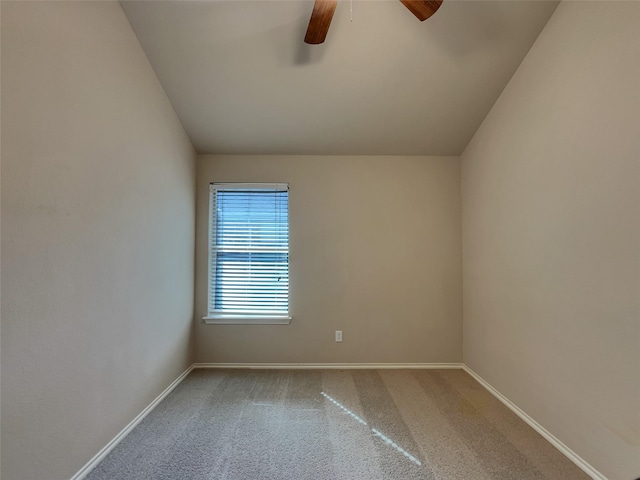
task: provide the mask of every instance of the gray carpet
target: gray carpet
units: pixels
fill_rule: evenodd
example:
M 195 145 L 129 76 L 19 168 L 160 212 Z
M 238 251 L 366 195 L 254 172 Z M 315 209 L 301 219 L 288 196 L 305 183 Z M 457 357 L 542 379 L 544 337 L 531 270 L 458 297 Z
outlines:
M 483 480 L 589 479 L 584 473 L 505 407 L 462 370 L 195 370 L 88 475 L 88 480 L 113 479 L 205 479 L 238 480 L 278 479 L 407 480 L 463 479 Z

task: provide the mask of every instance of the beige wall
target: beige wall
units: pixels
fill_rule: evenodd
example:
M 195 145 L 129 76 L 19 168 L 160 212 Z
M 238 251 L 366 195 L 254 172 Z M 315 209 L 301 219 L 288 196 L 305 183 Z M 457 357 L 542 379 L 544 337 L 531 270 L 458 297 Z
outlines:
M 461 273 L 459 161 L 454 157 L 199 156 L 197 177 L 196 356 L 198 362 L 302 362 L 306 363 L 385 362 L 459 362 L 461 358 Z M 208 183 L 215 182 L 288 182 L 290 187 L 290 308 L 293 318 L 291 325 L 203 325 L 200 320 L 206 313 Z M 344 330 L 344 343 L 334 343 L 334 330 Z
M 2 480 L 57 480 L 71 477 L 190 364 L 190 333 L 192 322 L 194 229 L 195 155 L 118 2 L 2 2 L 2 337 Z
M 637 2 L 562 2 L 462 156 L 464 296 L 464 362 L 610 479 L 631 479 L 640 475 L 640 8 Z

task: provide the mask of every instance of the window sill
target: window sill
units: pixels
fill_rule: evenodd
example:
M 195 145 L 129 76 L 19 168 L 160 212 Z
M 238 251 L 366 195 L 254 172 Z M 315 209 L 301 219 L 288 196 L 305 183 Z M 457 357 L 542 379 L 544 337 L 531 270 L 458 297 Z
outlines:
M 233 325 L 277 325 L 290 324 L 291 320 L 291 316 L 285 315 L 259 316 L 224 314 L 217 315 L 212 315 L 203 317 L 203 323 L 212 325 L 214 324 Z

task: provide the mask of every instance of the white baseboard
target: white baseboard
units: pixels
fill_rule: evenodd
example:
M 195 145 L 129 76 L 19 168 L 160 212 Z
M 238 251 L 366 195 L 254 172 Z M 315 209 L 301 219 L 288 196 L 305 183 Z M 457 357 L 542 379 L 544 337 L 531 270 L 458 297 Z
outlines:
M 144 419 L 162 400 L 182 382 L 193 369 L 193 364 L 176 379 L 120 432 L 104 447 L 86 464 L 69 480 L 82 480 L 115 448 L 120 441 Z
M 548 441 L 569 459 L 594 480 L 608 480 L 607 478 L 551 433 L 492 386 L 476 373 L 467 366 L 463 364 L 463 370 L 470 375 L 507 407 Z
M 342 364 L 334 363 L 328 363 L 324 364 L 318 363 L 194 363 L 193 369 L 207 369 L 205 368 L 228 369 L 463 369 L 462 363 L 346 363 Z

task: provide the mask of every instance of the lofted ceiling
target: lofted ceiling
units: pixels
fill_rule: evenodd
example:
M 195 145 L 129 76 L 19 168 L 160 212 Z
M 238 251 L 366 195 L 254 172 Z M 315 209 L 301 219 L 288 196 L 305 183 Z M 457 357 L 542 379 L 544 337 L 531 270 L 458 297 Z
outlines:
M 314 1 L 300 0 L 224 0 L 121 1 L 123 9 L 198 153 L 253 154 L 381 155 L 460 155 L 557 6 L 557 2 L 543 0 L 481 1 L 444 0 L 442 7 L 429 19 L 421 23 L 397 0 L 339 1 L 325 44 L 307 45 L 303 41 Z

